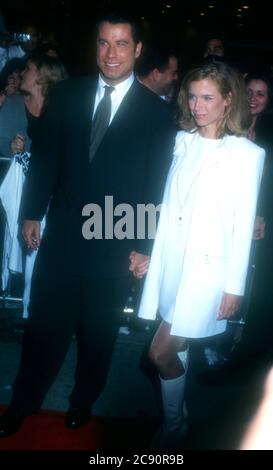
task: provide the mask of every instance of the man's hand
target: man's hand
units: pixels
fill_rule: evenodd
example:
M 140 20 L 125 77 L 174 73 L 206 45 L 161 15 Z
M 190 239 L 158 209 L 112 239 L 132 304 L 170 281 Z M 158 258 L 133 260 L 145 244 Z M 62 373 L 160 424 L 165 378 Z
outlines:
M 40 244 L 40 222 L 35 220 L 25 220 L 23 221 L 22 230 L 22 234 L 26 244 L 28 248 L 33 249 L 31 250 L 36 250 L 39 248 Z
M 237 295 L 226 293 L 224 293 L 222 299 L 217 319 L 218 320 L 228 319 L 229 318 L 237 312 L 240 306 L 241 301 L 242 297 Z
M 129 256 L 130 263 L 129 267 L 129 271 L 131 271 L 136 278 L 139 279 L 143 278 L 144 276 L 147 272 L 149 267 L 150 257 L 142 254 L 135 251 L 132 251 Z

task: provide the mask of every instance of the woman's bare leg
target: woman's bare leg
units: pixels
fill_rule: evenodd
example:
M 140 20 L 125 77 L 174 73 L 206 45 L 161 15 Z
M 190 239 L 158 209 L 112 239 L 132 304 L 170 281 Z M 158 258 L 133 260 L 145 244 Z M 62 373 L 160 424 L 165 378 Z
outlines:
M 179 336 L 170 335 L 171 324 L 164 321 L 162 321 L 155 335 L 151 344 L 149 355 L 151 360 L 157 367 L 163 379 L 172 379 L 180 376 L 184 374 L 184 369 L 180 360 L 177 354 L 180 351 L 184 350 L 186 345 L 186 339 Z

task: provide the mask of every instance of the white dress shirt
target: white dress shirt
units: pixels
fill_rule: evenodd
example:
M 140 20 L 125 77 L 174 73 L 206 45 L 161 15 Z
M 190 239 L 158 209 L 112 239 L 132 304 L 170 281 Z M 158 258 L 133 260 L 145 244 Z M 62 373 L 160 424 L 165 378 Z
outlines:
M 122 101 L 132 84 L 134 80 L 134 74 L 132 73 L 127 79 L 116 85 L 115 84 L 114 90 L 111 94 L 111 115 L 109 123 L 110 124 L 114 117 Z M 102 78 L 100 74 L 99 77 L 97 89 L 93 114 L 93 118 L 98 105 L 104 95 L 105 90 L 104 87 L 109 85 Z

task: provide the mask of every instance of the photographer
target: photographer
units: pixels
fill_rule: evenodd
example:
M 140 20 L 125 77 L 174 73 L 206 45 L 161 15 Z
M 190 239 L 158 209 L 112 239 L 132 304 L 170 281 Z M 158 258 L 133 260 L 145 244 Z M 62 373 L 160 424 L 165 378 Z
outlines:
M 20 33 L 4 33 L 1 38 L 2 42 L 0 48 L 0 73 L 8 61 L 14 58 L 19 58 L 23 57 L 28 56 L 35 51 L 38 47 L 39 40 L 39 36 L 38 31 L 36 26 L 32 24 L 25 24 Z

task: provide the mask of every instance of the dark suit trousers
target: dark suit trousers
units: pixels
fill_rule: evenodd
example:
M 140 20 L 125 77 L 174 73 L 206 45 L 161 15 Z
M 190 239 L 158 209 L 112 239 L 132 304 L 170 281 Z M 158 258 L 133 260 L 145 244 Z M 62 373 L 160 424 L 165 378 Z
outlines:
M 75 384 L 70 399 L 70 406 L 77 407 L 90 408 L 99 395 L 105 385 L 119 324 L 120 307 L 124 302 L 127 291 L 126 280 L 96 279 L 64 275 L 56 275 L 46 279 L 35 272 L 33 280 L 30 309 L 30 316 L 28 320 L 23 338 L 21 364 L 14 384 L 11 407 L 25 414 L 33 414 L 39 410 L 46 394 L 57 375 L 64 361 L 73 333 L 77 335 L 78 354 L 75 375 Z

